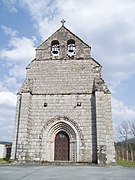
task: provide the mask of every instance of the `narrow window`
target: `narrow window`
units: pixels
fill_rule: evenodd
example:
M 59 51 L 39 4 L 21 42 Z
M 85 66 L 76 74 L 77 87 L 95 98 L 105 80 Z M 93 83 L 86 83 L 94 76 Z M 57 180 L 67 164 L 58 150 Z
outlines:
M 51 47 L 51 52 L 53 56 L 59 56 L 59 41 L 55 40 L 53 42 L 52 40 Z
M 75 41 L 72 39 L 71 39 L 67 41 L 67 55 L 71 57 L 75 55 Z

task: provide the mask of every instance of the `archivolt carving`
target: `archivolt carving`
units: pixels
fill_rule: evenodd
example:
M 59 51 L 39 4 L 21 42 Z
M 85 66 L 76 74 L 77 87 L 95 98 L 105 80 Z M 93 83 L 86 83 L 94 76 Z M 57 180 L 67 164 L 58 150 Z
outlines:
M 51 138 L 52 137 L 54 136 L 54 138 L 56 134 L 60 131 L 65 131 L 68 135 L 72 141 L 75 140 L 76 140 L 76 136 L 75 131 L 72 129 L 73 128 L 64 122 L 59 122 L 57 123 L 52 127 L 49 129 L 50 134 L 49 132 Z
M 53 118 L 52 119 L 47 121 L 44 126 L 42 130 L 40 135 L 40 139 L 42 139 L 43 133 L 47 131 L 46 130 L 50 131 L 50 129 L 53 134 L 53 131 L 55 135 L 55 132 L 60 132 L 58 131 L 63 130 L 68 133 L 69 137 L 72 133 L 73 136 L 74 132 L 73 134 L 73 129 L 75 129 L 76 130 L 78 134 L 80 139 L 83 139 L 83 135 L 77 123 L 74 121 L 66 117 L 59 117 L 61 116 Z M 71 128 L 72 127 L 74 128 Z

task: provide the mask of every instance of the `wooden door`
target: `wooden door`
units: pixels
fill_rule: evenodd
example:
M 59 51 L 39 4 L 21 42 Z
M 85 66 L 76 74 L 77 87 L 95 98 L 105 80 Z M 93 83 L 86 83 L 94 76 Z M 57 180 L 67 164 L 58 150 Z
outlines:
M 65 131 L 60 131 L 60 132 L 56 134 L 55 141 L 55 151 L 54 160 L 65 161 L 69 161 L 69 138 L 67 134 L 68 133 L 63 132 Z

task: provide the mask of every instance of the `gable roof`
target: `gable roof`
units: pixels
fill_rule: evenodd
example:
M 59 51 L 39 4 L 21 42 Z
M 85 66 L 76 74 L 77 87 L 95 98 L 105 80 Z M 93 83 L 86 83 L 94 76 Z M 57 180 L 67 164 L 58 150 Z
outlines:
M 76 35 L 73 33 L 68 29 L 64 26 L 62 25 L 59 29 L 50 36 L 48 37 L 50 38 L 48 38 L 35 49 L 40 49 L 40 47 L 48 41 L 52 36 L 56 34 L 64 28 L 64 29 L 74 36 L 79 40 L 85 45 L 89 47 L 90 49 L 91 47 L 81 39 Z

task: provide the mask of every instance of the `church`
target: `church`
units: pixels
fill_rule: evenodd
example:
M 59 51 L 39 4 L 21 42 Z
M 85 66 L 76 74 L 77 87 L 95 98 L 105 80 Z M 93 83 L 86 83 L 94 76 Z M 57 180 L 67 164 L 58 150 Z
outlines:
M 16 115 L 15 120 L 13 141 L 11 159 L 14 161 L 26 163 L 29 162 L 33 163 L 56 162 L 87 163 L 112 164 L 115 160 L 115 154 L 112 125 L 111 102 L 111 94 L 107 86 L 102 78 L 102 67 L 95 59 L 91 57 L 91 47 L 65 27 L 65 20 L 61 21 L 62 26 L 36 49 L 36 56 L 26 68 L 26 77 L 17 95 Z

